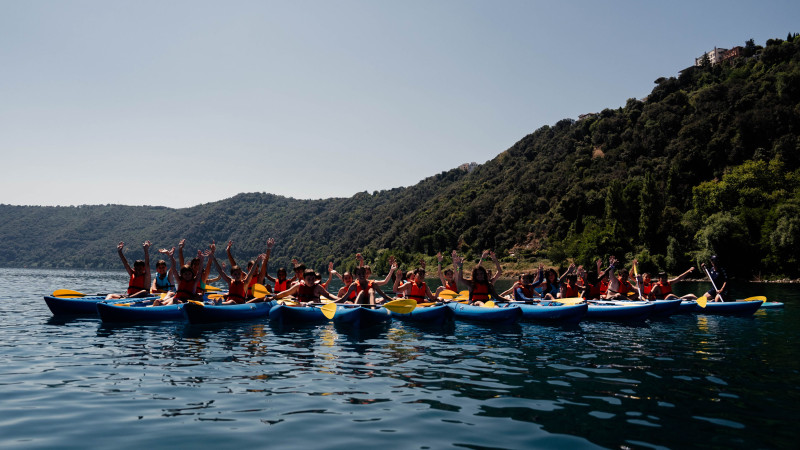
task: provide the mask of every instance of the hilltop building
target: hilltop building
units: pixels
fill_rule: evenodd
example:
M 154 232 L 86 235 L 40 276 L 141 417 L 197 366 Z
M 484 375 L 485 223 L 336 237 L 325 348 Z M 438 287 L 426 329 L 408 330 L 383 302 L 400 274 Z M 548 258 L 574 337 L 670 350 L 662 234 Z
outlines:
M 731 49 L 717 48 L 717 47 L 695 59 L 695 66 L 701 66 L 704 57 L 707 56 L 711 64 L 714 65 L 735 57 L 740 56 L 743 49 L 740 45 Z
M 478 165 L 476 162 L 472 162 L 468 163 L 465 163 L 458 166 L 458 168 L 464 171 L 469 172 L 470 172 L 475 169 Z

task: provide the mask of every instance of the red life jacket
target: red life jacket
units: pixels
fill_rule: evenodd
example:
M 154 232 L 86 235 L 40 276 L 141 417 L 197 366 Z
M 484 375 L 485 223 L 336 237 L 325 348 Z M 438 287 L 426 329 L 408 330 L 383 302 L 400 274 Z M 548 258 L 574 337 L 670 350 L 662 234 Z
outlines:
M 522 294 L 526 297 L 529 298 L 533 298 L 535 293 L 535 292 L 534 288 L 530 285 L 521 284 L 517 287 L 522 290 Z
M 362 291 L 372 289 L 373 287 L 373 283 L 372 279 L 367 281 L 367 285 L 366 287 L 362 287 L 359 280 L 355 280 L 354 283 L 356 283 L 357 289 L 357 295 L 361 293 Z
M 457 284 L 455 281 L 455 280 L 451 282 L 446 280 L 444 287 L 445 289 L 450 290 L 454 292 L 458 292 L 457 288 Z
M 660 288 L 660 294 L 657 299 L 665 299 L 667 295 L 672 294 L 671 283 L 667 282 L 662 283 L 660 280 L 657 284 Z
M 194 298 L 196 294 L 192 289 L 195 280 L 187 281 L 182 278 L 178 279 L 178 284 L 176 293 L 175 298 L 180 301 L 185 301 Z
M 417 303 L 422 303 L 426 300 L 427 286 L 425 282 L 423 282 L 419 285 L 415 283 L 412 283 L 408 296 L 408 298 L 413 299 L 417 301 Z
M 635 291 L 632 286 L 630 282 L 626 280 L 624 281 L 618 279 L 618 289 L 616 292 L 626 296 L 628 295 L 628 292 Z
M 145 275 L 138 275 L 134 272 L 131 276 L 129 281 L 129 285 L 127 291 L 127 295 L 132 295 L 140 291 L 148 289 L 145 285 Z
M 489 299 L 489 287 L 488 283 L 479 283 L 473 282 L 473 287 L 470 293 L 470 302 L 479 301 L 485 301 Z
M 283 281 L 276 280 L 275 282 L 274 289 L 273 293 L 279 293 L 284 291 L 288 289 L 288 279 L 284 279 Z
M 566 284 L 565 285 L 564 294 L 564 298 L 572 298 L 577 297 L 579 296 L 579 292 L 577 287 L 568 283 Z
M 304 302 L 312 302 L 319 301 L 319 296 L 315 294 L 316 285 L 309 286 L 304 284 L 300 284 L 297 289 L 295 296 L 299 301 Z
M 649 295 L 652 290 L 653 284 L 651 283 L 647 283 L 643 282 L 642 290 L 642 294 L 645 296 L 649 296 Z
M 608 289 L 609 281 L 605 279 L 601 279 L 603 280 L 600 280 L 598 289 L 601 295 L 603 295 L 607 294 Z
M 230 283 L 229 287 L 229 291 L 227 297 L 228 300 L 232 300 L 238 304 L 244 303 L 246 299 L 245 294 L 245 289 L 244 282 L 240 280 L 235 280 Z

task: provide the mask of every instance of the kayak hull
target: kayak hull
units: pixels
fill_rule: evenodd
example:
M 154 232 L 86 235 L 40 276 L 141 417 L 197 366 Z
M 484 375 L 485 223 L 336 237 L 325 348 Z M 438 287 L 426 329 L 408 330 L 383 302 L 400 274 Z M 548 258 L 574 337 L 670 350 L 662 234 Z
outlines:
M 307 306 L 289 306 L 282 304 L 278 304 L 271 307 L 268 312 L 269 319 L 272 321 L 282 325 L 296 324 L 310 324 L 326 322 L 330 320 L 323 313 L 321 309 Z
M 757 301 L 725 302 L 708 302 L 704 308 L 701 308 L 698 304 L 695 311 L 702 314 L 717 315 L 744 316 L 751 316 L 760 308 L 763 302 L 759 300 Z
M 655 306 L 651 314 L 650 318 L 665 318 L 677 313 L 681 307 L 682 301 L 681 299 L 674 299 L 670 300 L 655 300 L 650 302 Z
M 185 319 L 182 310 L 183 304 L 160 306 L 149 306 L 140 305 L 122 306 L 118 304 L 96 303 L 97 312 L 104 323 L 144 322 L 167 321 L 176 321 Z
M 584 303 L 576 305 L 557 305 L 519 304 L 518 306 L 522 312 L 522 316 L 521 320 L 533 322 L 553 324 L 577 324 L 584 318 L 588 310 L 588 304 Z
M 391 321 L 392 315 L 388 309 L 380 307 L 374 309 L 360 306 L 355 307 L 339 306 L 333 319 L 335 324 L 351 326 L 358 329 L 363 329 L 387 323 Z
M 422 323 L 434 325 L 440 325 L 454 321 L 454 314 L 453 310 L 445 305 L 438 305 L 440 306 L 417 307 L 409 313 L 402 314 L 395 312 L 391 312 L 392 318 L 408 322 Z
M 765 302 L 761 305 L 760 309 L 775 309 L 784 308 L 784 303 L 780 302 Z
M 97 303 L 117 302 L 124 301 L 119 299 L 111 300 L 106 300 L 104 296 L 90 296 L 75 298 L 63 298 L 59 297 L 45 296 L 44 299 L 52 314 L 57 316 L 66 315 L 97 316 Z M 148 297 L 151 299 L 156 297 Z M 145 300 L 143 299 L 135 299 L 138 300 Z
M 268 317 L 270 310 L 273 305 L 272 302 L 249 303 L 230 305 L 199 305 L 191 302 L 184 305 L 183 312 L 189 323 L 196 324 L 207 324 L 232 321 L 241 321 L 262 319 Z
M 621 302 L 594 302 L 589 304 L 586 316 L 586 319 L 600 321 L 642 321 L 647 319 L 651 314 L 655 306 L 653 303 L 630 304 Z
M 519 306 L 515 304 L 502 308 L 497 307 L 493 308 L 483 307 L 452 302 L 446 305 L 453 310 L 456 319 L 487 324 L 504 325 L 508 325 L 516 323 L 522 318 L 523 313 Z

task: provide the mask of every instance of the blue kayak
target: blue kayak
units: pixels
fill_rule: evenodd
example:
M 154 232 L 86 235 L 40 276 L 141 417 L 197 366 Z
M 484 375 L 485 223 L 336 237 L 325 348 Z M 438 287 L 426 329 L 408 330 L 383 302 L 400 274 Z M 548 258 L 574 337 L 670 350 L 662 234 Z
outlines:
M 625 302 L 603 301 L 591 301 L 588 308 L 586 318 L 590 320 L 607 321 L 642 321 L 648 318 L 656 306 L 650 302 Z
M 650 301 L 654 306 L 653 310 L 650 317 L 653 318 L 665 318 L 677 313 L 678 313 L 682 303 L 682 299 L 673 299 L 669 300 L 658 300 Z
M 749 316 L 754 314 L 761 306 L 763 302 L 759 300 L 757 301 L 718 302 L 707 302 L 705 308 L 701 308 L 698 304 L 696 307 L 695 312 L 703 314 L 716 315 Z
M 445 323 L 453 321 L 454 315 L 453 310 L 445 305 L 441 305 L 437 306 L 417 307 L 409 313 L 404 313 L 391 312 L 392 318 L 409 322 L 423 323 L 433 325 L 441 325 Z
M 542 304 L 517 304 L 522 312 L 522 316 L 521 320 L 543 323 L 556 324 L 577 324 L 583 319 L 587 312 L 588 308 L 588 304 L 583 303 L 575 305 L 570 305 L 556 304 L 552 305 Z
M 119 304 L 97 303 L 96 306 L 98 314 L 103 322 L 138 322 L 165 321 L 184 320 L 184 315 L 182 311 L 183 304 L 170 305 L 164 306 L 146 306 L 140 303 L 127 306 L 123 304 Z
M 784 308 L 784 303 L 780 302 L 763 302 L 760 308 L 761 309 L 775 309 Z
M 335 324 L 351 326 L 358 329 L 363 329 L 387 323 L 391 320 L 392 316 L 389 310 L 381 307 L 375 308 L 360 306 L 346 306 L 338 306 L 333 319 Z
M 183 312 L 190 323 L 195 324 L 206 324 L 231 321 L 252 320 L 265 318 L 269 316 L 269 313 L 274 303 L 270 301 L 269 302 L 251 303 L 228 305 L 202 305 L 190 302 L 184 305 Z
M 309 306 L 289 306 L 282 304 L 273 305 L 269 311 L 269 319 L 272 321 L 282 325 L 295 324 L 312 324 L 330 321 L 323 313 L 321 309 Z
M 522 317 L 522 311 L 516 303 L 507 307 L 484 307 L 451 302 L 447 306 L 453 310 L 456 319 L 488 324 L 503 325 L 508 325 L 518 322 Z
M 90 296 L 71 298 L 45 296 L 44 299 L 52 314 L 57 316 L 64 315 L 70 315 L 97 316 L 97 303 L 118 303 L 125 300 L 120 299 L 106 300 L 105 295 L 100 296 Z M 134 301 L 151 300 L 157 297 L 147 297 L 145 298 L 130 299 Z

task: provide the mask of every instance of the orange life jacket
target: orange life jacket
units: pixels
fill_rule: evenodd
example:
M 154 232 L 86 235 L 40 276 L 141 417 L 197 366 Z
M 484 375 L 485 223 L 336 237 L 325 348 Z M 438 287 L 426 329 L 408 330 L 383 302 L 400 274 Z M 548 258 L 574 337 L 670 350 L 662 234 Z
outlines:
M 373 287 L 373 283 L 372 279 L 367 281 L 367 286 L 365 287 L 362 286 L 359 280 L 355 280 L 354 283 L 356 283 L 357 289 L 357 295 L 361 293 L 362 291 L 372 289 Z
M 413 299 L 417 301 L 417 303 L 423 303 L 426 299 L 427 290 L 427 286 L 425 282 L 423 282 L 420 284 L 412 283 L 408 296 L 408 298 Z
M 196 294 L 192 289 L 194 284 L 194 280 L 187 281 L 182 278 L 178 279 L 178 285 L 175 297 L 177 300 L 182 301 L 188 300 L 194 298 Z
M 283 281 L 276 280 L 275 283 L 274 287 L 274 291 L 275 293 L 279 293 L 284 291 L 288 289 L 288 279 L 284 279 Z
M 229 287 L 229 291 L 227 297 L 228 300 L 232 300 L 238 304 L 244 303 L 246 299 L 245 294 L 245 286 L 243 281 L 239 280 L 235 280 L 230 283 Z
M 138 275 L 134 272 L 131 276 L 129 281 L 129 285 L 127 291 L 127 295 L 132 295 L 140 291 L 150 288 L 145 286 L 145 275 Z
M 457 283 L 454 281 L 451 282 L 446 280 L 444 287 L 445 289 L 450 290 L 456 292 L 458 292 L 457 287 Z
M 579 292 L 577 286 L 574 286 L 568 283 L 566 284 L 565 285 L 564 294 L 564 298 L 572 298 L 577 297 L 579 296 Z
M 489 299 L 489 287 L 488 283 L 479 283 L 473 282 L 473 287 L 470 293 L 470 302 L 479 301 L 485 301 Z
M 671 283 L 667 282 L 662 283 L 660 280 L 657 284 L 660 288 L 660 295 L 656 298 L 661 299 L 665 299 L 667 295 L 672 294 Z

